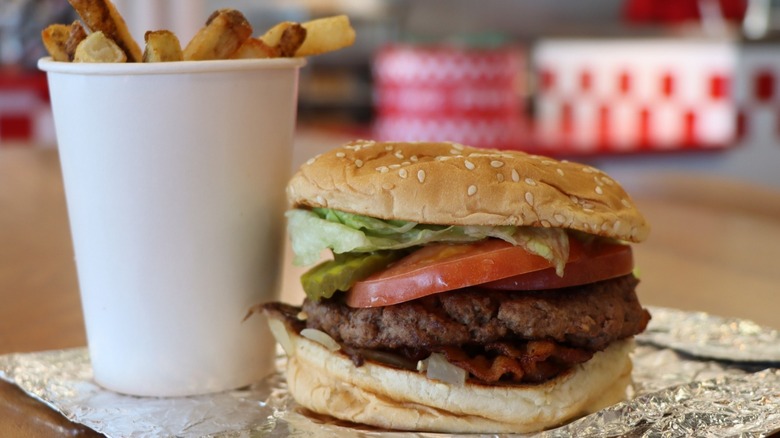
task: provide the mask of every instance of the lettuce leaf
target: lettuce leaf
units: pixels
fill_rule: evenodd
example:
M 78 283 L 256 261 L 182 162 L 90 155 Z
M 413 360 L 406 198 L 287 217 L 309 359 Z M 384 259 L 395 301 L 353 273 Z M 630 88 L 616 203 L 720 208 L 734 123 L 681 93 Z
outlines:
M 521 247 L 550 261 L 556 268 L 556 273 L 562 277 L 569 251 L 568 238 L 565 229 L 505 226 L 478 226 L 434 225 L 395 220 L 384 220 L 331 209 L 318 208 L 311 210 L 295 209 L 287 211 L 288 228 L 295 256 L 294 263 L 300 266 L 311 265 L 320 259 L 322 252 L 329 249 L 337 254 L 353 252 L 363 253 L 381 250 L 397 250 L 434 242 L 473 242 L 490 237 L 500 239 Z

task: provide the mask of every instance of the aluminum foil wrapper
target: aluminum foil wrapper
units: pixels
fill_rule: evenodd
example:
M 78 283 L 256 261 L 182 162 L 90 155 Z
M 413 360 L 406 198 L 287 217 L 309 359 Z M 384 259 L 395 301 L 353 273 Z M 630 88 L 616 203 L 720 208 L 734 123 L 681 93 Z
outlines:
M 654 317 L 646 332 L 637 337 L 638 345 L 634 353 L 634 383 L 628 400 L 563 426 L 535 435 L 546 438 L 575 436 L 584 437 L 617 436 L 644 437 L 683 436 L 738 436 L 761 437 L 780 430 L 780 333 L 746 321 L 662 308 L 649 308 Z M 288 436 L 309 437 L 430 437 L 451 436 L 432 433 L 389 432 L 341 422 L 307 413 L 296 404 L 287 391 L 283 373 L 285 358 L 280 354 L 276 373 L 248 388 L 203 396 L 180 398 L 147 398 L 119 395 L 94 384 L 86 348 L 0 356 L 0 377 L 17 385 L 30 395 L 42 401 L 72 421 L 83 424 L 110 437 L 152 436 L 201 437 Z

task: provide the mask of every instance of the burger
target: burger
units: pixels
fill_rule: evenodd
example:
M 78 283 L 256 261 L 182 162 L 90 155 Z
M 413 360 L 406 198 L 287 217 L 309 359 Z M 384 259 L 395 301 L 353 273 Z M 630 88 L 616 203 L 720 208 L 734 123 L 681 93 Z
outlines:
M 472 433 L 532 432 L 550 428 L 623 400 L 630 380 L 632 337 L 644 330 L 651 316 L 638 302 L 631 246 L 647 237 L 649 226 L 618 182 L 594 167 L 520 152 L 479 149 L 448 142 L 381 142 L 357 140 L 308 160 L 288 182 L 288 228 L 296 264 L 313 265 L 300 279 L 307 296 L 301 306 L 279 303 L 262 304 L 272 331 L 288 355 L 286 374 L 289 391 L 299 405 L 316 413 L 384 429 Z

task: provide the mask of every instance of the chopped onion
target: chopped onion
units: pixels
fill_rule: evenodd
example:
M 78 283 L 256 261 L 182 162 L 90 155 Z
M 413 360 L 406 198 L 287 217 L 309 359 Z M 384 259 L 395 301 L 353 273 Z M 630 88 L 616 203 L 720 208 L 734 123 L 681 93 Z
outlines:
M 318 343 L 322 345 L 331 351 L 338 351 L 341 347 L 333 338 L 326 333 L 322 331 L 316 329 L 306 328 L 299 333 L 304 337 Z
M 280 320 L 275 318 L 268 318 L 269 327 L 273 335 L 276 340 L 281 346 L 287 355 L 290 356 L 293 352 L 293 345 L 284 323 Z
M 437 353 L 432 353 L 428 358 L 419 362 L 417 368 L 420 371 L 426 371 L 427 378 L 437 380 L 458 386 L 463 386 L 467 376 L 467 371 L 452 364 L 441 354 Z

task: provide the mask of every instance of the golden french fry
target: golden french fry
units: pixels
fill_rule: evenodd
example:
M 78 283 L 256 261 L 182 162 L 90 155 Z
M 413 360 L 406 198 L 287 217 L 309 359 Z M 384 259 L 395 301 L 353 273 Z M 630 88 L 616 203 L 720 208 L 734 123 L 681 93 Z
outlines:
M 184 50 L 183 55 L 185 60 L 229 59 L 253 33 L 252 28 L 242 13 L 233 9 L 221 9 L 214 12 L 206 22 L 206 26 L 200 29 Z
M 143 62 L 162 62 L 183 61 L 183 54 L 179 40 L 173 32 L 166 30 L 160 30 L 158 31 L 147 31 L 144 38 L 146 43 L 143 55 Z
M 290 57 L 295 56 L 296 52 L 306 39 L 307 33 L 306 29 L 298 23 L 294 23 L 283 31 L 278 43 L 275 47 L 278 52 L 280 57 Z
M 279 56 L 278 50 L 276 48 L 269 46 L 259 39 L 253 38 L 248 38 L 241 46 L 231 57 L 231 59 L 247 59 L 270 58 L 274 58 Z
M 267 45 L 272 47 L 276 47 L 278 45 L 282 35 L 286 29 L 293 25 L 298 23 L 287 21 L 276 24 L 263 35 L 259 39 L 263 41 Z
M 68 57 L 68 61 L 73 61 L 75 54 L 76 49 L 79 44 L 87 37 L 87 33 L 80 21 L 74 21 L 70 26 L 70 30 L 68 39 L 66 43 L 66 50 Z
M 66 62 L 70 60 L 68 54 L 66 47 L 70 33 L 70 26 L 62 24 L 52 24 L 42 30 L 41 35 L 42 41 L 47 51 L 54 61 Z
M 347 47 L 353 44 L 355 40 L 355 32 L 350 23 L 348 16 L 344 15 L 335 16 L 312 20 L 301 24 L 306 31 L 306 37 L 300 48 L 295 52 L 294 56 L 308 56 L 321 54 Z M 271 46 L 277 46 L 286 30 L 297 23 L 291 22 L 281 22 L 270 29 L 261 37 L 262 41 Z
M 341 49 L 352 45 L 355 40 L 355 32 L 350 23 L 348 16 L 344 15 L 329 17 L 309 21 L 301 24 L 307 30 L 307 36 L 301 47 L 297 51 L 294 55 L 299 57 L 316 55 Z
M 94 32 L 100 31 L 108 38 L 113 40 L 118 47 L 125 53 L 127 59 L 132 62 L 142 62 L 142 53 L 139 46 L 132 37 L 124 20 L 110 0 L 69 0 L 70 3 L 90 30 Z
M 124 51 L 118 45 L 115 41 L 109 38 L 101 31 L 98 31 L 90 34 L 77 46 L 73 61 L 78 62 L 109 63 L 121 63 L 127 61 L 127 57 Z

